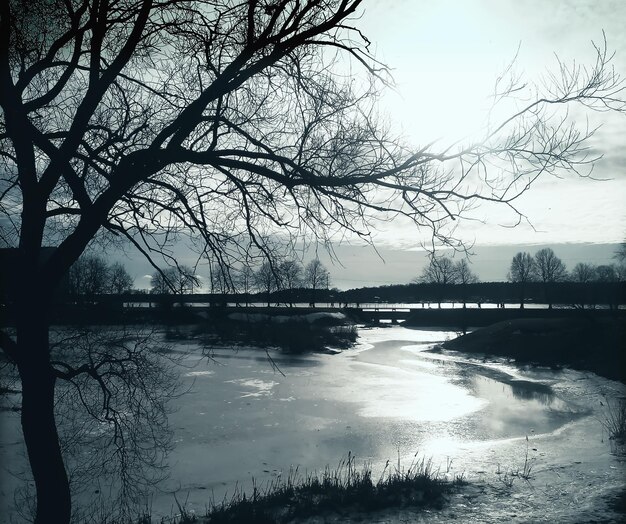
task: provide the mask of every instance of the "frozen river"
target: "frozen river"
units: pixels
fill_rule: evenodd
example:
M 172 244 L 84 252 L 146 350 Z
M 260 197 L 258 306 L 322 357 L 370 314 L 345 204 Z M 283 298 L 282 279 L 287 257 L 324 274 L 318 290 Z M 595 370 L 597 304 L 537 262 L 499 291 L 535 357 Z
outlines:
M 375 477 L 388 460 L 409 465 L 415 453 L 431 458 L 444 475 L 463 474 L 471 484 L 452 497 L 446 509 L 411 516 L 406 510 L 367 517 L 369 521 L 391 522 L 421 519 L 425 522 L 500 522 L 561 522 L 612 521 L 608 499 L 624 488 L 625 463 L 613 453 L 601 423 L 603 394 L 613 398 L 625 394 L 623 385 L 586 373 L 537 369 L 523 370 L 501 362 L 483 362 L 458 354 L 426 351 L 435 343 L 457 335 L 453 332 L 413 330 L 395 327 L 360 330 L 359 346 L 341 353 L 290 356 L 279 353 L 271 354 L 282 374 L 273 369 L 262 350 L 216 348 L 213 361 L 206 361 L 193 343 L 181 343 L 177 348 L 187 352 L 180 376 L 190 391 L 175 401 L 177 409 L 169 416 L 174 435 L 174 448 L 169 459 L 169 478 L 151 498 L 152 516 L 172 515 L 175 493 L 190 509 L 202 514 L 212 494 L 218 501 L 237 486 L 250 487 L 253 476 L 259 485 L 293 466 L 310 471 L 334 466 L 351 451 L 358 463 L 371 462 Z M 2 461 L 19 453 L 19 441 L 7 435 L 7 428 L 15 426 L 15 413 L 3 412 Z M 529 481 L 514 476 L 511 486 L 504 479 L 509 473 L 523 470 L 527 450 L 532 473 Z M 3 505 L 8 503 L 9 482 L 3 482 Z

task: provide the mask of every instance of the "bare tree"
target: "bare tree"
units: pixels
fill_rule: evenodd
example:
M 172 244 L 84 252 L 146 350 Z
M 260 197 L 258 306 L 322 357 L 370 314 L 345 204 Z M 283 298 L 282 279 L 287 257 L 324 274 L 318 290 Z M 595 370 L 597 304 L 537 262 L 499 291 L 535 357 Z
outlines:
M 254 284 L 255 280 L 255 275 L 253 270 L 249 265 L 244 263 L 241 268 L 236 275 L 236 285 L 239 293 L 243 293 L 244 297 L 245 305 L 248 306 L 250 299 L 250 294 Z
M 450 258 L 446 257 L 433 257 L 430 261 L 428 266 L 424 269 L 418 280 L 423 283 L 438 284 L 443 285 L 450 284 L 454 284 L 458 282 L 458 274 L 456 266 Z
M 131 290 L 134 282 L 133 278 L 129 274 L 123 264 L 116 262 L 109 267 L 109 284 L 108 284 L 110 292 L 117 294 L 125 293 Z
M 441 307 L 441 296 L 446 285 L 458 283 L 458 275 L 456 266 L 450 258 L 446 257 L 431 257 L 429 264 L 415 281 L 422 283 L 435 285 L 438 298 L 438 307 Z
M 154 272 L 151 277 L 151 292 L 157 294 L 163 295 L 172 293 L 173 287 L 172 281 L 174 277 L 173 272 L 173 268 L 167 268 L 167 269 Z
M 468 262 L 464 257 L 456 263 L 454 267 L 454 270 L 456 274 L 456 283 L 460 285 L 461 287 L 463 305 L 464 309 L 466 307 L 467 293 L 467 285 L 479 282 L 478 277 L 472 272 Z
M 278 270 L 279 272 L 279 282 L 280 289 L 287 292 L 289 299 L 289 304 L 293 307 L 294 300 L 293 299 L 294 289 L 300 286 L 302 282 L 302 266 L 295 260 L 285 260 L 280 263 Z
M 233 285 L 230 273 L 227 268 L 225 268 L 219 264 L 212 264 L 210 271 L 211 292 L 223 294 L 229 293 L 232 289 Z
M 622 242 L 614 255 L 614 257 L 617 261 L 616 269 L 618 280 L 622 282 L 626 281 L 626 242 Z
M 486 130 L 483 140 L 466 148 L 409 148 L 376 124 L 371 93 L 387 71 L 369 54 L 369 42 L 353 24 L 362 0 L 261 2 L 233 0 L 122 0 L 113 3 L 94 0 L 10 0 L 0 3 L 0 176 L 2 180 L 0 236 L 6 245 L 18 247 L 18 276 L 25 284 L 15 302 L 17 337 L 1 336 L 2 349 L 18 367 L 23 389 L 22 427 L 37 492 L 36 522 L 45 522 L 52 514 L 60 524 L 70 520 L 71 498 L 54 416 L 54 389 L 60 371 L 50 363 L 47 316 L 53 289 L 94 238 L 104 231 L 128 240 L 158 268 L 161 255 L 172 261 L 171 242 L 188 233 L 199 248 L 234 267 L 236 259 L 269 255 L 278 237 L 293 246 L 289 233 L 311 232 L 323 243 L 338 229 L 368 238 L 371 218 L 401 215 L 430 230 L 434 241 L 458 246 L 446 225 L 463 215 L 468 204 L 482 200 L 501 203 L 516 212 L 515 201 L 540 176 L 569 171 L 585 173 L 593 159 L 584 155 L 591 130 L 578 130 L 558 108 L 577 103 L 592 109 L 623 111 L 621 79 L 612 71 L 606 46 L 597 46 L 596 62 L 587 68 L 569 68 L 561 62 L 551 84 L 537 89 L 537 99 L 524 102 L 510 117 Z M 331 63 L 335 56 L 346 56 L 369 72 L 372 87 L 348 80 Z M 519 92 L 519 85 L 500 81 L 496 89 L 496 104 Z M 53 255 L 40 265 L 40 250 L 45 244 L 57 247 Z M 287 236 L 272 235 L 278 228 Z
M 584 309 L 587 306 L 593 307 L 595 300 L 595 294 L 592 289 L 589 288 L 588 284 L 594 281 L 596 277 L 596 266 L 592 264 L 580 262 L 575 265 L 570 274 L 571 281 L 581 285 L 579 293 L 580 300 L 578 302 L 577 306 Z
M 567 279 L 567 272 L 565 264 L 562 261 L 554 252 L 551 248 L 544 248 L 535 253 L 535 266 L 538 279 L 543 283 L 545 297 L 548 303 L 549 310 L 552 308 L 552 302 L 550 290 L 550 286 L 557 282 L 561 282 Z
M 77 295 L 91 296 L 104 293 L 108 290 L 110 279 L 110 272 L 106 262 L 101 257 L 95 256 L 82 256 L 72 265 L 69 271 L 69 285 L 70 293 Z
M 525 292 L 527 283 L 535 281 L 537 276 L 536 262 L 528 252 L 519 252 L 513 257 L 508 275 L 508 280 L 518 284 L 520 293 L 520 309 L 524 309 Z
M 270 307 L 271 293 L 277 289 L 278 289 L 278 278 L 276 270 L 269 261 L 264 261 L 255 274 L 255 280 L 257 288 L 261 291 L 266 293 L 267 303 L 267 307 Z
M 170 267 L 163 270 L 159 270 L 154 273 L 151 280 L 152 292 L 159 294 L 166 294 L 173 293 L 181 295 L 188 293 L 193 293 L 194 289 L 200 285 L 200 281 L 191 267 L 184 265 L 180 265 L 175 267 Z
M 194 269 L 185 265 L 180 265 L 175 268 L 173 281 L 175 289 L 178 294 L 193 293 L 195 289 L 201 285 L 200 280 L 195 273 Z
M 330 276 L 329 272 L 319 258 L 315 258 L 308 263 L 305 267 L 303 281 L 306 287 L 311 290 L 310 303 L 311 307 L 315 307 L 317 290 L 319 289 L 328 288 L 330 284 Z
M 585 263 L 577 263 L 571 272 L 571 277 L 574 282 L 581 283 L 585 284 L 591 282 L 595 279 L 596 273 L 596 268 L 593 264 Z

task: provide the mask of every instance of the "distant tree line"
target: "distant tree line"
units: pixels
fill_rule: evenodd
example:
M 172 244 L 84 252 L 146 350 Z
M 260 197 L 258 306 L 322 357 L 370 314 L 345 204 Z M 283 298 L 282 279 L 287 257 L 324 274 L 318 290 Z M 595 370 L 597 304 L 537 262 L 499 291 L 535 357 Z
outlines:
M 260 293 L 269 307 L 273 301 L 292 305 L 304 299 L 314 306 L 322 291 L 327 291 L 330 286 L 330 273 L 321 261 L 317 258 L 304 265 L 295 259 L 273 260 L 266 260 L 256 269 L 246 265 L 236 268 L 228 267 L 218 262 L 210 265 L 209 285 L 211 294 L 220 296 L 224 302 L 230 298 L 238 302 L 249 303 L 253 296 L 257 298 Z M 157 270 L 151 277 L 151 292 L 160 295 L 193 293 L 202 283 L 194 270 L 186 265 Z
M 555 299 L 554 293 L 558 288 L 554 285 L 558 283 L 593 284 L 613 284 L 626 281 L 626 257 L 623 243 L 615 256 L 618 262 L 613 264 L 595 265 L 588 263 L 578 263 L 570 273 L 563 262 L 551 248 L 543 248 L 536 252 L 534 256 L 527 252 L 518 252 L 512 259 L 508 276 L 508 280 L 516 284 L 519 291 L 520 308 L 524 308 L 528 283 L 540 283 L 543 290 L 543 298 L 550 309 Z M 586 300 L 581 300 L 582 304 L 593 299 L 589 295 Z M 592 289 L 588 285 L 587 290 Z
M 116 262 L 109 264 L 100 256 L 92 255 L 83 255 L 70 267 L 68 278 L 68 294 L 76 296 L 84 296 L 88 297 L 96 295 L 107 294 L 121 294 L 129 292 L 133 287 L 134 280 L 127 271 L 123 264 Z
M 522 309 L 527 299 L 545 302 L 550 309 L 555 301 L 583 306 L 601 303 L 610 305 L 620 303 L 618 287 L 609 285 L 626 281 L 626 243 L 620 245 L 615 257 L 618 263 L 599 265 L 587 263 L 579 263 L 569 272 L 564 263 L 551 248 L 542 248 L 533 255 L 527 252 L 519 252 L 512 258 L 507 279 L 517 290 L 515 298 Z M 430 263 L 413 282 L 425 285 L 420 288 L 419 300 L 435 301 L 440 305 L 442 300 L 459 300 L 465 305 L 471 290 L 471 301 L 511 302 L 512 298 L 509 287 L 495 286 L 501 290 L 494 294 L 494 286 L 488 294 L 485 286 L 476 286 L 480 279 L 471 271 L 468 261 L 464 258 L 455 263 L 450 257 L 432 257 Z M 400 293 L 395 300 L 400 302 Z
M 443 302 L 452 302 L 463 303 L 464 296 L 467 303 L 517 304 L 519 308 L 519 291 L 516 284 L 509 282 L 478 282 L 464 286 L 457 284 L 412 283 L 360 288 L 340 292 L 334 296 L 334 300 L 354 305 L 397 303 L 422 305 L 426 307 Z M 609 283 L 593 282 L 582 284 L 571 282 L 559 282 L 549 286 L 553 303 L 580 308 L 607 305 L 613 308 L 626 303 L 626 282 Z M 532 282 L 527 285 L 526 294 L 526 303 L 546 303 L 544 295 L 545 291 L 543 284 L 539 282 Z
M 518 252 L 511 260 L 506 283 L 481 283 L 466 257 L 457 261 L 445 256 L 433 257 L 421 273 L 411 284 L 364 288 L 342 291 L 331 287 L 330 272 L 317 257 L 306 264 L 293 259 L 274 260 L 268 259 L 256 267 L 245 265 L 235 268 L 216 263 L 211 264 L 207 286 L 218 302 L 234 302 L 240 304 L 263 301 L 269 306 L 273 304 L 293 305 L 304 302 L 313 306 L 319 302 L 336 303 L 397 302 L 435 302 L 440 306 L 442 301 L 475 302 L 519 303 L 521 309 L 529 301 L 546 303 L 550 309 L 554 303 L 586 307 L 602 304 L 612 306 L 626 302 L 624 289 L 626 281 L 626 242 L 615 253 L 616 263 L 596 265 L 583 262 L 577 263 L 570 272 L 564 263 L 551 248 L 540 249 L 533 255 L 528 252 Z M 105 294 L 124 294 L 132 291 L 133 279 L 120 262 L 108 264 L 101 256 L 83 255 L 70 269 L 67 281 L 67 290 L 70 295 L 86 297 Z M 151 293 L 159 295 L 182 295 L 197 292 L 204 284 L 194 269 L 184 264 L 155 271 L 151 279 Z
M 461 292 L 460 297 L 465 308 L 467 297 L 467 285 L 479 282 L 478 277 L 471 271 L 468 261 L 464 258 L 455 263 L 449 257 L 433 257 L 430 261 L 429 265 L 425 268 L 420 276 L 415 279 L 415 283 L 432 284 L 436 290 L 442 291 L 446 285 L 458 285 Z M 440 307 L 443 298 L 441 294 L 435 297 Z

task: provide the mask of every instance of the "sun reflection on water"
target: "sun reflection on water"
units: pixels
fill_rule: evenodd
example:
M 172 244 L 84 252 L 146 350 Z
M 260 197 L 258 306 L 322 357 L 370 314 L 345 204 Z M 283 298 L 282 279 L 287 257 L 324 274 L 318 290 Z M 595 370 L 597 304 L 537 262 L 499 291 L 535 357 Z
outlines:
M 360 400 L 365 405 L 357 412 L 364 417 L 398 418 L 410 421 L 431 422 L 447 422 L 482 409 L 488 402 L 472 395 L 463 387 L 453 384 L 447 377 L 430 373 L 422 373 L 414 369 L 409 372 L 382 373 L 374 374 L 367 384 L 367 389 L 361 392 Z

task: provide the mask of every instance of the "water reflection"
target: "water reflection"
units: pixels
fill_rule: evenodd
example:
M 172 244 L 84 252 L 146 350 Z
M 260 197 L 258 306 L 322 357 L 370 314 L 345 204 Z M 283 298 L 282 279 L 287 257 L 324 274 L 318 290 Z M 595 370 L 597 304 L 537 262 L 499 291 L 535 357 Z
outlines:
M 518 404 L 522 406 L 526 406 L 537 404 L 537 408 L 543 410 L 547 408 L 553 410 L 561 410 L 568 409 L 566 404 L 558 397 L 554 393 L 550 386 L 542 383 L 525 380 L 514 379 L 509 377 L 497 380 L 481 374 L 475 374 L 470 377 L 470 388 L 476 396 L 487 399 L 491 403 L 506 405 L 510 406 L 514 404 Z
M 470 394 L 466 389 L 451 383 L 449 379 L 441 375 L 413 370 L 407 371 L 371 364 L 363 364 L 364 367 L 376 368 L 364 373 L 366 383 L 359 400 L 364 404 L 357 414 L 365 417 L 402 419 L 408 421 L 431 422 L 446 422 L 480 410 L 487 402 Z
M 513 395 L 517 398 L 523 400 L 536 400 L 547 406 L 554 404 L 556 399 L 551 387 L 545 384 L 537 382 L 521 380 L 514 380 L 509 383 Z
M 479 422 L 475 429 L 476 433 L 483 438 L 499 438 L 511 435 L 519 436 L 534 433 L 548 433 L 556 429 L 579 415 L 572 407 L 555 395 L 549 386 L 529 381 L 513 380 L 505 382 L 482 375 L 473 375 L 470 379 L 470 388 L 474 395 L 488 402 Z
M 516 378 L 500 369 L 466 361 L 459 357 L 425 351 L 426 346 L 413 344 L 407 345 L 392 340 L 376 342 L 370 350 L 359 354 L 354 360 L 359 369 L 357 382 L 363 386 L 357 400 L 362 406 L 358 411 L 359 416 L 371 418 L 394 419 L 399 421 L 437 424 L 437 427 L 421 426 L 420 433 L 443 432 L 461 441 L 519 437 L 532 433 L 548 433 L 579 416 L 575 406 L 568 405 L 556 395 L 548 384 Z

